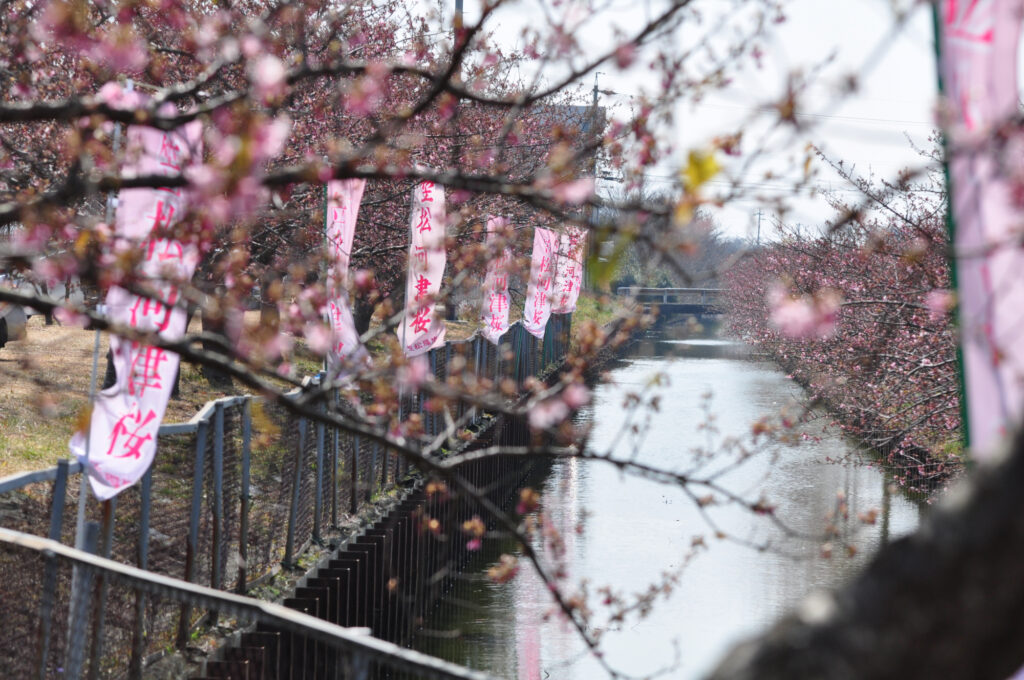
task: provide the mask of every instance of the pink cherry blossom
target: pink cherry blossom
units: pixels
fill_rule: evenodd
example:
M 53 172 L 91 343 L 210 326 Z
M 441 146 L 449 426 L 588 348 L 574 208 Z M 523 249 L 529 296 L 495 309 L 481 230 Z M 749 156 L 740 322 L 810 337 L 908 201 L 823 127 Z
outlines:
M 313 352 L 319 355 L 325 355 L 330 347 L 331 341 L 330 331 L 322 323 L 312 323 L 307 325 L 304 334 L 308 348 Z
M 585 385 L 574 383 L 566 387 L 562 394 L 562 399 L 571 410 L 576 410 L 589 403 L 591 397 L 589 389 Z
M 615 54 L 616 65 L 621 69 L 627 68 L 634 63 L 636 56 L 636 46 L 630 43 L 631 44 L 623 44 L 616 49 Z
M 788 295 L 782 286 L 776 285 L 769 290 L 768 297 L 771 324 L 785 335 L 797 339 L 817 338 L 823 339 L 831 336 L 835 330 L 841 298 L 834 290 L 823 290 L 812 296 L 793 297 Z
M 109 81 L 101 87 L 97 93 L 97 98 L 104 103 L 113 108 L 122 109 L 130 109 L 136 107 L 141 103 L 142 95 L 136 91 L 129 91 L 124 88 L 116 81 Z
M 951 291 L 944 289 L 937 289 L 929 292 L 925 297 L 925 303 L 929 310 L 930 321 L 937 322 L 945 318 L 955 306 L 956 302 L 955 296 Z
M 593 178 L 585 178 L 556 184 L 552 189 L 552 193 L 556 200 L 569 205 L 578 205 L 583 203 L 593 196 L 595 191 L 595 186 Z
M 430 372 L 429 361 L 426 355 L 420 355 L 415 357 L 410 358 L 406 365 L 398 369 L 397 374 L 397 380 L 399 385 L 405 389 L 413 390 L 417 389 L 425 382 L 433 377 Z
M 132 36 L 103 40 L 95 44 L 89 51 L 90 56 L 97 62 L 102 64 L 112 71 L 119 72 L 134 72 L 141 71 L 148 63 L 149 55 L 142 41 Z
M 255 126 L 251 133 L 251 140 L 253 147 L 251 153 L 254 163 L 261 163 L 278 155 L 284 147 L 291 131 L 291 121 L 288 116 L 283 114 L 273 119 L 269 119 Z
M 551 398 L 543 401 L 533 406 L 529 411 L 528 419 L 530 427 L 537 430 L 547 429 L 563 422 L 570 415 L 570 409 L 564 400 L 557 398 Z
M 385 93 L 385 82 L 390 73 L 390 69 L 383 63 L 373 63 L 368 66 L 365 74 L 349 86 L 345 100 L 346 111 L 351 115 L 360 116 L 366 116 L 374 114 L 384 101 Z
M 90 318 L 86 315 L 76 311 L 62 307 L 57 307 L 53 313 L 54 316 L 59 323 L 65 326 L 74 326 L 80 328 L 86 328 L 90 322 Z
M 263 102 L 277 100 L 287 92 L 287 69 L 283 61 L 271 54 L 264 54 L 251 63 L 249 69 L 249 78 L 253 85 L 255 95 Z

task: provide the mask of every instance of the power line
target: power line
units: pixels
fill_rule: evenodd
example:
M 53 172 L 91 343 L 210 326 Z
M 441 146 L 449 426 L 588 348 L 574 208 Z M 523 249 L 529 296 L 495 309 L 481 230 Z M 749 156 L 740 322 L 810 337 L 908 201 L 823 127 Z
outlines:
M 706 184 L 741 189 L 761 189 L 773 191 L 793 191 L 795 186 L 780 184 L 771 184 L 751 182 L 732 182 L 724 180 L 711 180 Z M 812 187 L 823 191 L 860 193 L 860 189 L 837 187 L 821 183 L 803 184 L 800 188 Z M 643 183 L 677 184 L 679 180 L 669 177 L 645 176 Z
M 924 126 L 936 129 L 937 125 L 934 121 L 926 121 L 886 118 L 881 118 L 832 114 L 823 114 L 807 112 L 795 112 L 794 117 L 842 120 L 872 123 L 900 124 Z M 734 106 L 722 104 L 702 103 L 704 107 L 747 111 L 754 110 L 762 112 L 770 112 L 776 110 L 772 107 L 762 105 L 752 107 Z

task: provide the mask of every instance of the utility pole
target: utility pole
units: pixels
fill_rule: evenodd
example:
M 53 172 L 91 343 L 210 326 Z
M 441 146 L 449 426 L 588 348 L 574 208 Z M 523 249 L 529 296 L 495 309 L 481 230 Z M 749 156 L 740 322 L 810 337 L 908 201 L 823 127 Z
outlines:
M 762 209 L 758 207 L 757 214 L 757 246 L 760 246 L 761 218 L 762 216 Z

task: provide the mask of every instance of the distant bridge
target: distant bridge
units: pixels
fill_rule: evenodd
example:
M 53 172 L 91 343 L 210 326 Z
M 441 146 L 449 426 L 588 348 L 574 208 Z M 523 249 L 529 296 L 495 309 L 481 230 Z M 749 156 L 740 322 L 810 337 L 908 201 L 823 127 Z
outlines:
M 624 286 L 617 289 L 617 296 L 633 299 L 647 309 L 654 305 L 658 306 L 660 314 L 664 316 L 672 314 L 703 316 L 718 315 L 724 313 L 718 299 L 723 289 L 711 288 L 649 288 Z

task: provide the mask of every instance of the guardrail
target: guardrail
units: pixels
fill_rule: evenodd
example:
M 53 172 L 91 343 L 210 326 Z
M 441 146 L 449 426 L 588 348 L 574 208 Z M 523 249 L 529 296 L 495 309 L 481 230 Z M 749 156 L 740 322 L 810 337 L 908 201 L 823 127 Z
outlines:
M 326 542 L 327 534 L 353 526 L 357 515 L 380 495 L 392 490 L 409 470 L 406 461 L 377 443 L 294 416 L 283 408 L 249 395 L 208 402 L 189 422 L 161 426 L 157 459 L 140 483 L 105 504 L 91 504 L 88 519 L 97 525 L 96 554 L 155 573 L 242 594 L 271 577 L 279 568 L 293 568 L 310 545 Z M 552 316 L 543 342 L 534 338 L 519 324 L 513 324 L 499 349 L 478 335 L 466 341 L 453 341 L 427 355 L 436 380 L 447 380 L 450 369 L 495 382 L 511 378 L 519 386 L 530 376 L 540 375 L 565 354 L 568 347 L 571 315 Z M 0 525 L 69 545 L 74 541 L 77 484 L 67 482 L 82 469 L 77 461 L 60 460 L 56 467 L 0 479 Z M 186 600 L 174 620 L 165 616 L 147 625 L 144 613 L 126 601 L 107 600 L 93 621 L 92 640 L 102 640 L 108 627 L 148 631 L 145 643 L 138 647 L 91 645 L 90 676 L 111 659 L 123 662 L 130 678 L 145 660 L 168 645 L 185 647 L 200 620 L 216 621 L 216 609 L 204 613 L 193 610 Z M 25 665 L 25 639 L 66 636 L 68 621 L 52 620 L 49 628 L 26 629 L 0 640 L 0 656 L 10 677 L 31 677 L 32 669 Z M 419 414 L 426 434 L 439 434 L 445 426 L 445 413 L 434 411 L 423 393 L 404 395 L 402 415 Z M 0 574 L 0 616 L 19 596 L 17 573 L 25 567 L 8 561 Z M 465 417 L 467 425 L 481 425 L 486 415 L 459 401 L 447 414 L 455 420 Z M 336 397 L 328 407 L 343 412 L 348 406 Z

